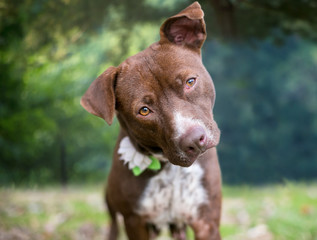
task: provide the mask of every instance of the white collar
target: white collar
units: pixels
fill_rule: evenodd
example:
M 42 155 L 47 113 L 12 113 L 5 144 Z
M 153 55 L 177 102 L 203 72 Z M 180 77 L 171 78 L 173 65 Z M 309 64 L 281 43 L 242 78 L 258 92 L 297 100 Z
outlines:
M 121 156 L 120 155 L 120 160 L 124 161 L 124 164 L 128 164 L 129 169 L 131 170 L 136 167 L 139 167 L 141 171 L 144 171 L 152 162 L 152 161 L 149 157 L 149 156 L 143 154 L 137 151 L 131 142 L 129 137 L 124 137 L 121 141 L 119 147 L 118 152 Z M 164 162 L 169 161 L 160 154 L 154 154 L 152 155 L 161 161 Z

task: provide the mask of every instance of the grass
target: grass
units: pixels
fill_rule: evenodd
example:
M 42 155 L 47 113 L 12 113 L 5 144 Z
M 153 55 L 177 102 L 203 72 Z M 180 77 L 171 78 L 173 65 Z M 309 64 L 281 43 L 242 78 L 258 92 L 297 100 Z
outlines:
M 288 183 L 284 185 L 271 186 L 258 188 L 252 187 L 224 187 L 224 206 L 222 231 L 224 239 L 265 239 L 288 240 L 317 240 L 317 184 L 300 184 Z
M 61 189 L 57 187 L 28 189 L 12 188 L 0 188 L 0 240 L 23 239 L 38 240 L 67 240 L 71 239 L 80 240 L 96 240 L 103 239 L 108 230 L 109 219 L 105 213 L 102 198 L 102 185 L 96 186 L 72 186 L 66 189 Z M 317 240 L 317 184 L 291 183 L 261 187 L 239 186 L 223 186 L 223 212 L 221 229 L 223 240 Z M 161 240 L 169 238 L 164 234 Z M 189 230 L 190 239 L 193 239 L 192 234 Z M 122 234 L 121 239 L 127 239 Z

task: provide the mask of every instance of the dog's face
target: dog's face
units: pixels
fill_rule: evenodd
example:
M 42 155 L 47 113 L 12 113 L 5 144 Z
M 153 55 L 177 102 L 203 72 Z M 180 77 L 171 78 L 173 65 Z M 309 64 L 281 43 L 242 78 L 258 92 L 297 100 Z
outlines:
M 103 118 L 110 124 L 116 111 L 119 122 L 133 141 L 138 149 L 149 154 L 161 152 L 171 163 L 182 166 L 190 166 L 198 156 L 208 149 L 217 145 L 219 141 L 220 132 L 213 118 L 212 110 L 215 99 L 215 90 L 212 80 L 201 61 L 200 49 L 206 37 L 203 13 L 198 3 L 194 3 L 182 12 L 168 19 L 161 27 L 161 40 L 138 54 L 129 58 L 117 67 L 112 67 L 108 69 L 94 81 L 83 97 L 81 102 L 85 109 L 94 114 Z

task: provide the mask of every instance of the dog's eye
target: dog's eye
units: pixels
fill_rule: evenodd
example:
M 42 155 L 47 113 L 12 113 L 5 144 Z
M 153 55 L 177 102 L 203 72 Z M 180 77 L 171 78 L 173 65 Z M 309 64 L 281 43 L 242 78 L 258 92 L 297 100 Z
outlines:
M 150 109 L 146 107 L 142 107 L 139 111 L 139 114 L 143 116 L 147 116 L 150 112 Z
M 186 83 L 186 87 L 189 88 L 193 87 L 195 85 L 196 81 L 196 79 L 195 78 L 191 78 L 187 80 Z

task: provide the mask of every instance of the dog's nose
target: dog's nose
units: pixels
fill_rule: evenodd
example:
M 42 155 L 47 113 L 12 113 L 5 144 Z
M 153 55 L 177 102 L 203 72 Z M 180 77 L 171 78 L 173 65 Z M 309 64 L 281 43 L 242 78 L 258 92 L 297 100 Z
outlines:
M 200 153 L 205 151 L 207 148 L 207 138 L 205 130 L 202 127 L 198 126 L 199 127 L 194 127 L 190 129 L 182 136 L 181 135 L 180 143 L 180 147 L 182 151 L 186 153 L 189 157 L 197 157 Z

